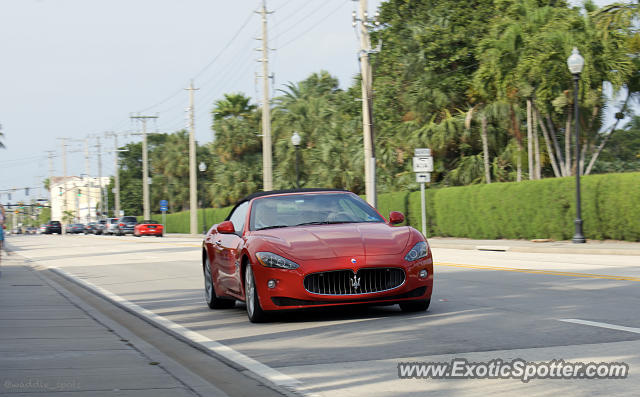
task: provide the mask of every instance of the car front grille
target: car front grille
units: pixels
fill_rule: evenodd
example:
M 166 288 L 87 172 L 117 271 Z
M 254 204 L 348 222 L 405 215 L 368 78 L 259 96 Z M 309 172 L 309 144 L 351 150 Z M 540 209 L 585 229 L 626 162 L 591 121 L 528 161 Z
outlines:
M 325 295 L 354 295 L 380 292 L 390 290 L 401 286 L 405 280 L 405 274 L 403 270 L 399 268 L 365 268 L 358 270 L 356 274 L 351 270 L 342 270 L 314 273 L 307 275 L 304 280 L 304 286 L 307 291 L 311 293 Z

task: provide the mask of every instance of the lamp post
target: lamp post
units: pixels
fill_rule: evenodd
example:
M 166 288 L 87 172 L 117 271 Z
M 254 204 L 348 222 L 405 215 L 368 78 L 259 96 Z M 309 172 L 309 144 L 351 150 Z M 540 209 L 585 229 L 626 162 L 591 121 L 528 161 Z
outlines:
M 201 201 L 202 219 L 203 234 L 206 234 L 205 213 L 203 206 L 203 197 L 201 197 Z M 201 180 L 203 183 L 204 179 L 204 172 L 206 171 L 207 167 L 205 163 L 201 161 L 199 164 L 198 168 L 202 175 Z
M 298 151 L 300 143 L 301 143 L 301 139 L 300 135 L 296 132 L 294 132 L 291 138 L 291 141 L 295 148 L 296 158 L 295 168 L 296 176 L 296 186 L 299 190 L 300 187 L 299 178 L 299 151 Z
M 583 221 L 581 218 L 581 199 L 580 176 L 581 171 L 580 160 L 579 118 L 579 112 L 578 95 L 580 74 L 581 74 L 584 64 L 584 58 L 579 54 L 578 49 L 574 47 L 571 55 L 567 60 L 568 67 L 573 76 L 574 86 L 574 111 L 575 133 L 575 153 L 576 175 L 576 208 L 575 231 L 572 241 L 575 243 L 585 243 L 586 241 L 583 232 Z

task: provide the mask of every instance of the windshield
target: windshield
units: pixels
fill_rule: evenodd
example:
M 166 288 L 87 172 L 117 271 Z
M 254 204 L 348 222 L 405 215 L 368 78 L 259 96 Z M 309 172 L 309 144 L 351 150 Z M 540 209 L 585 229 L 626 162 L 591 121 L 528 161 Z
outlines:
M 296 194 L 280 196 L 264 197 L 255 199 L 252 205 L 250 223 L 250 230 L 261 230 L 273 228 L 290 227 L 307 225 L 372 222 L 384 222 L 383 218 L 370 206 L 360 198 L 349 193 L 325 194 Z

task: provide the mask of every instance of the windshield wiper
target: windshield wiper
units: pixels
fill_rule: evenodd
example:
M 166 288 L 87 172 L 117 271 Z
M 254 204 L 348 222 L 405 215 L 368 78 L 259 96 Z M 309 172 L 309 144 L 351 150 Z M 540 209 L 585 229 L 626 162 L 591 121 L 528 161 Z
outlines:
M 315 221 L 313 222 L 308 222 L 300 223 L 292 226 L 314 225 L 329 224 L 329 222 L 325 221 Z
M 256 231 L 269 229 L 282 228 L 286 227 L 290 227 L 290 225 L 271 225 L 273 226 L 268 226 L 256 229 Z

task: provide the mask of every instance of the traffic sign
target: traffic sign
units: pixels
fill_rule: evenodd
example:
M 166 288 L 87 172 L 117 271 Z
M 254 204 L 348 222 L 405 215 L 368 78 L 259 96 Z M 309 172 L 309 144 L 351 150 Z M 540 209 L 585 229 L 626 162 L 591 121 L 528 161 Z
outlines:
M 413 171 L 417 173 L 433 172 L 433 157 L 428 156 L 430 157 L 413 157 Z
M 421 183 L 430 183 L 430 173 L 424 172 L 426 173 L 416 173 L 416 182 Z
M 168 207 L 168 201 L 166 200 L 160 200 L 160 211 L 167 211 Z
M 414 157 L 431 157 L 431 150 L 428 148 L 415 148 L 414 151 Z

